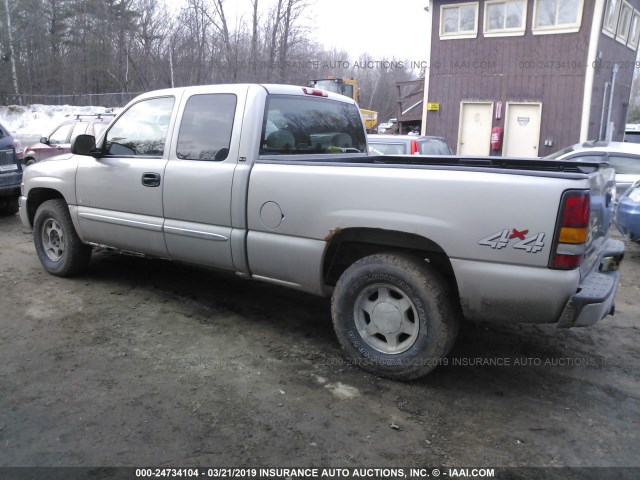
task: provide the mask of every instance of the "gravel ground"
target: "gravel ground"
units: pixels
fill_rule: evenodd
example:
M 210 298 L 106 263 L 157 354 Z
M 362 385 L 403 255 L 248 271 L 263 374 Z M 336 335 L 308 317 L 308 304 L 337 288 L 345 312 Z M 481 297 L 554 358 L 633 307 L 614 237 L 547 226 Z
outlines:
M 105 251 L 94 253 L 89 271 L 81 277 L 61 280 L 46 273 L 37 260 L 30 233 L 24 232 L 17 216 L 0 219 L 0 466 L 280 466 L 358 467 L 363 466 L 521 467 L 525 466 L 640 467 L 640 247 L 628 243 L 615 315 L 588 329 L 558 330 L 553 326 L 464 324 L 448 364 L 415 383 L 400 383 L 374 377 L 348 364 L 333 333 L 328 301 L 281 288 L 170 262 L 120 255 Z

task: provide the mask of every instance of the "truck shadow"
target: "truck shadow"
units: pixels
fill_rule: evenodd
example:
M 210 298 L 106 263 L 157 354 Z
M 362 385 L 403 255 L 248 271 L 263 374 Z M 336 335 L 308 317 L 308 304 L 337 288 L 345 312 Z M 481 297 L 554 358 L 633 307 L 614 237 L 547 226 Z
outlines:
M 94 254 L 90 268 L 81 279 L 105 285 L 110 289 L 133 289 L 186 303 L 199 315 L 193 317 L 193 322 L 216 324 L 222 318 L 232 315 L 248 329 L 253 325 L 263 327 L 280 337 L 278 351 L 284 351 L 302 340 L 313 343 L 314 353 L 309 359 L 323 366 L 327 372 L 339 372 L 348 382 L 362 383 L 362 371 L 349 363 L 334 334 L 330 313 L 330 300 L 266 283 L 243 280 L 231 274 L 168 261 L 116 254 L 108 251 L 100 251 Z M 410 385 L 432 392 L 456 390 L 457 394 L 474 394 L 491 392 L 499 396 L 510 390 L 548 389 L 548 385 L 572 378 L 583 380 L 593 371 L 609 366 L 612 360 L 601 353 L 588 329 L 561 331 L 552 325 L 506 325 L 463 322 L 456 342 L 450 354 L 435 371 Z M 370 376 L 379 390 L 396 388 L 397 383 Z
M 200 323 L 216 322 L 216 316 L 234 314 L 244 321 L 273 324 L 273 328 L 283 332 L 290 331 L 299 331 L 327 342 L 335 342 L 330 315 L 330 300 L 309 294 L 262 282 L 245 280 L 230 273 L 165 260 L 144 258 L 132 255 L 119 254 L 108 251 L 95 252 L 88 271 L 83 276 L 83 280 L 113 284 L 113 288 L 131 288 L 144 290 L 155 293 L 160 296 L 188 302 L 204 316 L 210 318 Z

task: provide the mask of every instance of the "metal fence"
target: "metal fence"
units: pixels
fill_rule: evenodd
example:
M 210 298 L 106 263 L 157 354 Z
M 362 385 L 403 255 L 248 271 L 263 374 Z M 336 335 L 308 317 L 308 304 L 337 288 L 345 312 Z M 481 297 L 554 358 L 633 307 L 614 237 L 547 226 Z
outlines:
M 121 107 L 137 96 L 140 92 L 122 92 L 118 93 L 82 94 L 73 95 L 61 94 L 56 95 L 4 94 L 0 93 L 0 105 L 27 105 L 34 104 L 57 105 L 92 106 L 115 107 Z

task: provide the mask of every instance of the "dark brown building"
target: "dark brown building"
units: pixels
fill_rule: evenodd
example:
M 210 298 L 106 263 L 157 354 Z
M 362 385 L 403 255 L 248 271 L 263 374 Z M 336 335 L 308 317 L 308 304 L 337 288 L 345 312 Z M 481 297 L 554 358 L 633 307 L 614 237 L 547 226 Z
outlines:
M 543 156 L 580 141 L 609 138 L 620 141 L 623 137 L 633 74 L 640 65 L 636 60 L 640 29 L 640 0 L 483 0 L 475 1 L 431 0 L 429 4 L 431 45 L 424 91 L 423 134 L 444 136 L 459 154 L 484 155 Z M 502 128 L 502 145 L 497 149 L 491 148 L 491 131 L 497 127 Z

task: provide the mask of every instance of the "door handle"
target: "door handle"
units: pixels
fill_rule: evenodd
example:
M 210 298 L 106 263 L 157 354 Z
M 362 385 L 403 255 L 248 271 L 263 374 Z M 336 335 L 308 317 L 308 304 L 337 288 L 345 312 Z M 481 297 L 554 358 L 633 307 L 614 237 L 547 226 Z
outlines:
M 160 186 L 161 180 L 161 175 L 157 173 L 151 172 L 145 172 L 142 176 L 142 185 L 146 187 L 156 187 Z

